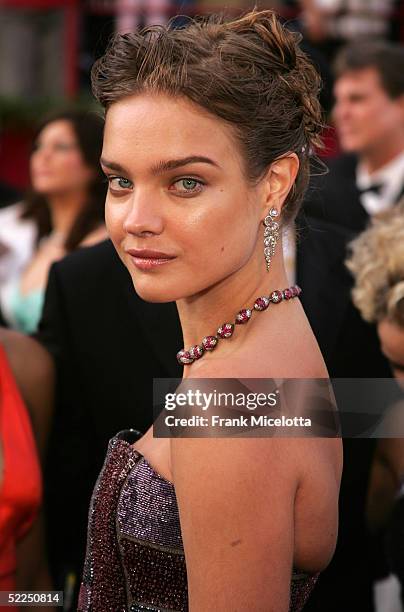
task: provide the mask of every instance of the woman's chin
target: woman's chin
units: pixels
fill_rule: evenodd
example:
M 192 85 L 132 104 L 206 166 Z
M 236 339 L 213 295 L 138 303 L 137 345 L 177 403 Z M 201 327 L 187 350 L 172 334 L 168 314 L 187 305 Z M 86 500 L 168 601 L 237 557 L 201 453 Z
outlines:
M 132 277 L 132 280 L 135 291 L 140 298 L 147 302 L 158 303 L 163 303 L 175 301 L 179 296 L 167 288 L 157 286 L 160 285 L 155 282 L 145 283 L 136 281 Z

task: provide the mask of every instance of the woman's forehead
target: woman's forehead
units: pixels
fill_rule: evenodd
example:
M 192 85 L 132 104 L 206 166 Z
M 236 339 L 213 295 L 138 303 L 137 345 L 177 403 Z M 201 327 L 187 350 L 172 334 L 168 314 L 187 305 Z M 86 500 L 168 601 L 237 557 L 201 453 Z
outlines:
M 213 165 L 219 166 L 230 157 L 237 158 L 237 144 L 230 128 L 226 123 L 186 100 L 159 95 L 139 95 L 126 98 L 112 105 L 107 112 L 104 136 L 103 158 L 124 166 L 139 160 L 154 168 L 161 160 L 173 160 L 191 157 L 203 157 L 213 161 Z
M 75 132 L 72 124 L 69 120 L 65 119 L 59 119 L 50 122 L 42 128 L 37 138 L 54 138 L 62 136 L 71 138 L 71 139 L 75 138 Z

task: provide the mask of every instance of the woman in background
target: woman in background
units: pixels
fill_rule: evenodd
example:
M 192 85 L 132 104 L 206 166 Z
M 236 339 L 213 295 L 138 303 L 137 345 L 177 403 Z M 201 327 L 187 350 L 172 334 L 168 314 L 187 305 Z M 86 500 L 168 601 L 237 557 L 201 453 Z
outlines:
M 350 244 L 351 254 L 347 261 L 347 266 L 354 276 L 355 282 L 352 294 L 356 306 L 365 320 L 376 325 L 381 344 L 381 349 L 391 366 L 392 372 L 397 380 L 401 381 L 404 377 L 404 199 L 387 213 L 376 215 L 368 229 L 364 232 Z
M 51 360 L 46 351 L 34 340 L 16 332 L 0 328 L 0 591 L 25 590 L 51 590 L 45 550 L 43 524 L 41 512 L 42 482 L 40 462 L 44 455 L 51 416 L 53 396 L 53 368 Z
M 103 219 L 103 210 L 106 188 L 99 166 L 102 144 L 103 120 L 94 114 L 76 111 L 55 114 L 43 121 L 37 131 L 30 160 L 31 190 L 24 201 L 0 210 L 0 309 L 6 324 L 28 334 L 36 331 L 41 313 L 49 268 L 53 262 L 79 247 L 93 244 L 107 237 Z
M 404 389 L 404 199 L 392 209 L 373 218 L 370 227 L 350 244 L 350 254 L 347 264 L 355 279 L 353 299 L 363 318 L 368 322 L 376 324 L 382 351 L 390 363 L 392 372 L 399 385 Z M 400 578 L 402 590 L 401 595 L 404 604 L 404 443 L 403 437 L 392 437 L 392 432 L 403 429 L 404 402 L 401 400 L 391 407 L 387 415 L 388 436 L 379 440 L 372 468 L 368 492 L 367 515 L 369 526 L 376 534 L 385 533 L 386 554 L 390 565 L 389 569 Z

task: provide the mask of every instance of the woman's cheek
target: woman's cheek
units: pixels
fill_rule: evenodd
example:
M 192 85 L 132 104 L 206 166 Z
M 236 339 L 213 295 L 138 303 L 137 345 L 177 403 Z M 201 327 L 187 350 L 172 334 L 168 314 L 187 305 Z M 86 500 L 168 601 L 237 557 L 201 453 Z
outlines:
M 122 225 L 117 217 L 117 211 L 113 209 L 113 208 L 109 201 L 109 197 L 107 194 L 105 209 L 105 219 L 107 230 L 111 239 L 115 243 L 118 239 L 119 233 L 122 233 Z
M 81 157 L 74 152 L 67 152 L 69 153 L 61 154 L 57 159 L 56 155 L 54 159 L 54 164 L 58 169 L 62 171 L 71 172 L 77 174 L 82 174 L 84 167 L 85 167 Z

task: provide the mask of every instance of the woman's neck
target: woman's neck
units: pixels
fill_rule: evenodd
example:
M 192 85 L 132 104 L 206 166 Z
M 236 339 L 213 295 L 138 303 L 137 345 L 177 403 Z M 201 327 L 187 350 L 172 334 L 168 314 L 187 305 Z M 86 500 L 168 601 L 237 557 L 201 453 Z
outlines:
M 289 286 L 283 260 L 281 240 L 279 241 L 277 252 L 271 263 L 270 271 L 266 272 L 264 256 L 255 257 L 243 268 L 224 280 L 197 295 L 176 301 L 183 333 L 184 347 L 189 348 L 194 345 L 201 344 L 203 338 L 208 335 L 215 335 L 216 331 L 220 325 L 226 322 L 233 323 L 238 312 L 244 308 L 251 308 L 258 297 L 269 296 L 271 292 L 277 289 L 281 290 Z
M 68 235 L 78 215 L 82 209 L 85 202 L 86 194 L 82 192 L 77 193 L 60 194 L 49 197 L 48 202 L 51 216 L 52 230 L 55 233 L 63 235 Z

